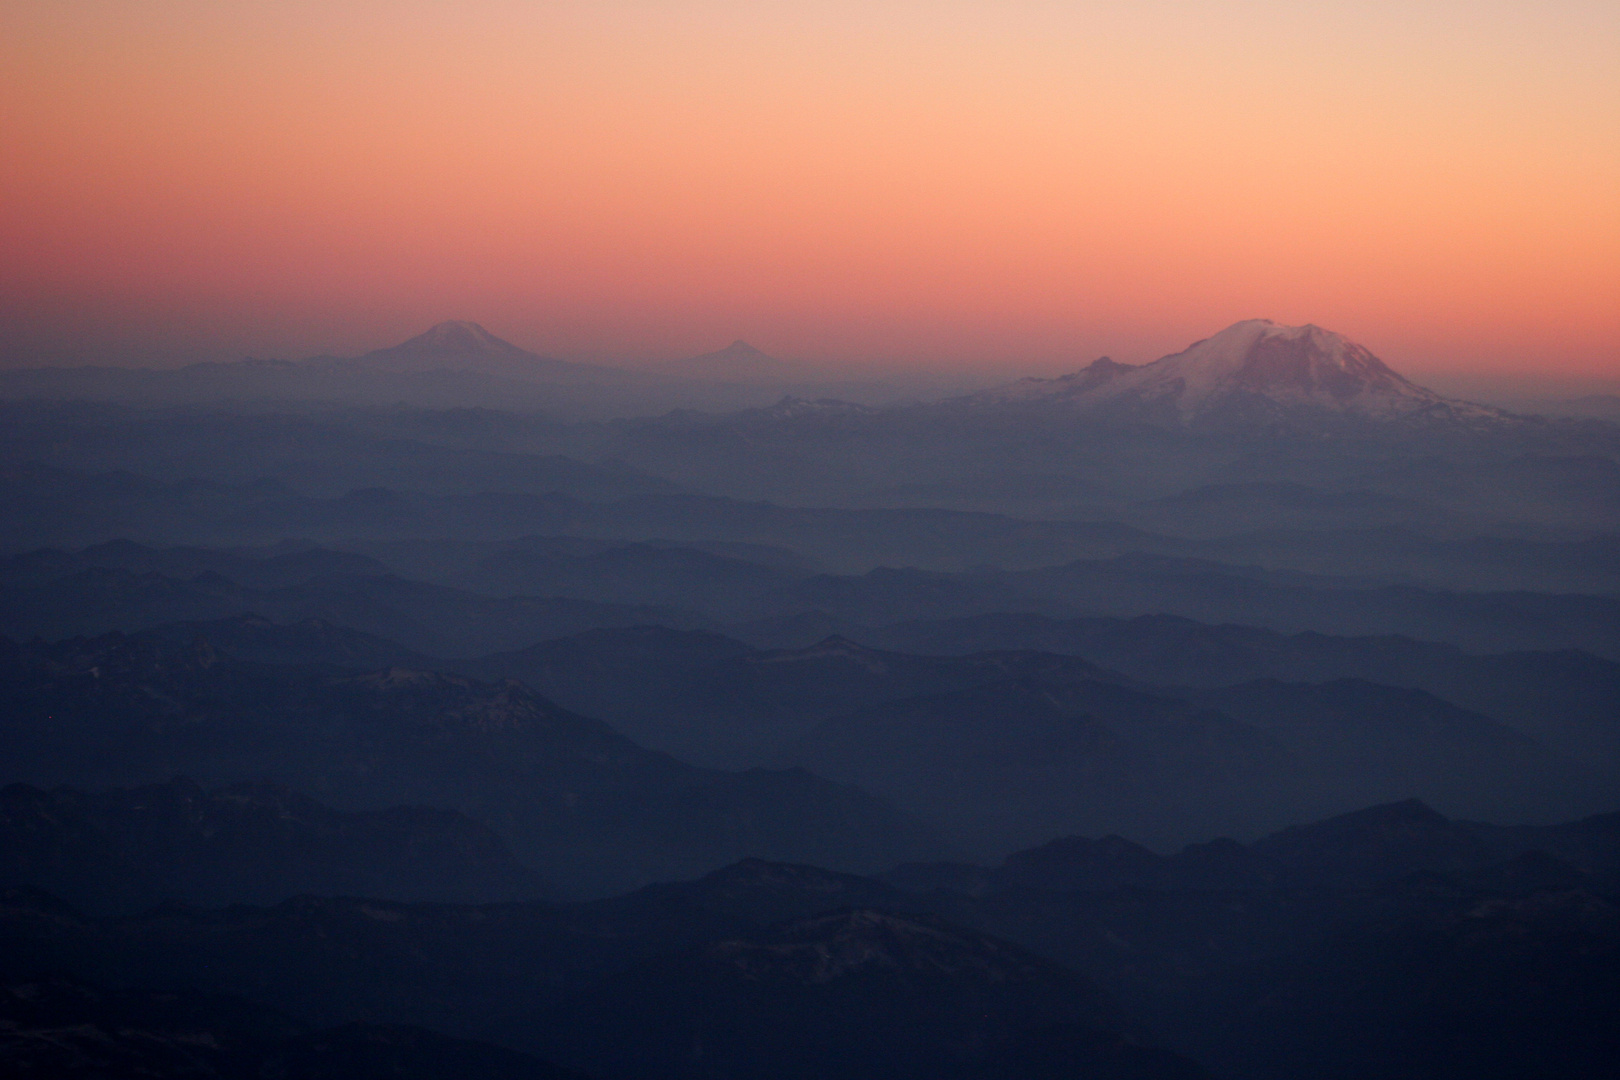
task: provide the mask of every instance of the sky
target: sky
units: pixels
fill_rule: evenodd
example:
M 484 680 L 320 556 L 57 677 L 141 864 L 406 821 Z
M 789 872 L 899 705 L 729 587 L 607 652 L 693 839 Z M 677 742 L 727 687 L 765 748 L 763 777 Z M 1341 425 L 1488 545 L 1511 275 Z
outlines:
M 1620 6 L 1612 0 L 1318 0 L 787 2 L 302 0 L 5 0 L 0 26 L 0 363 L 169 363 L 208 358 L 357 353 L 396 342 L 444 318 L 466 318 L 539 353 L 597 361 L 695 354 L 743 337 L 774 355 L 846 363 L 993 365 L 1016 373 L 1070 369 L 1101 355 L 1144 362 L 1250 316 L 1338 329 L 1407 372 L 1620 377 Z

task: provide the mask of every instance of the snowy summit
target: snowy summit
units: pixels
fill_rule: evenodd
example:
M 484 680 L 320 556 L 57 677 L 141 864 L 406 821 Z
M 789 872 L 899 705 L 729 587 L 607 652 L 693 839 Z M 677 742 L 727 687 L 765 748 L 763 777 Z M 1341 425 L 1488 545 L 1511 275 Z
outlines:
M 1183 351 L 1140 366 L 1120 364 L 1105 357 L 1081 371 L 1055 379 L 1027 379 L 979 396 L 981 402 L 1064 401 L 1085 409 L 1108 407 L 1182 422 L 1240 409 L 1246 412 L 1306 409 L 1356 415 L 1372 419 L 1431 416 L 1455 419 L 1485 419 L 1501 415 L 1494 410 L 1447 398 L 1399 375 L 1365 347 L 1315 325 L 1285 326 L 1261 318 L 1239 322 Z

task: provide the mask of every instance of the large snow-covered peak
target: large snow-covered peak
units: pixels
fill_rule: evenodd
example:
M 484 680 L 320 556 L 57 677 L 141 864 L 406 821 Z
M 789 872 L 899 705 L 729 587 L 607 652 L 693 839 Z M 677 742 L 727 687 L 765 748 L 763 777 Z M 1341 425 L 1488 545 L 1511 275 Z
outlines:
M 1056 379 L 1028 379 L 982 396 L 993 401 L 1062 401 L 1083 409 L 1110 407 L 1147 418 L 1185 422 L 1217 414 L 1250 417 L 1259 412 L 1304 409 L 1379 419 L 1424 416 L 1477 420 L 1499 416 L 1497 411 L 1446 398 L 1401 376 L 1365 347 L 1339 334 L 1315 325 L 1287 326 L 1263 318 L 1240 321 L 1180 352 L 1139 367 L 1119 364 L 1105 358 L 1078 372 Z
M 1369 350 L 1339 334 L 1314 325 L 1285 326 L 1261 318 L 1236 323 L 1212 337 L 1143 368 L 1143 384 L 1181 382 L 1181 403 L 1194 408 L 1210 396 L 1239 390 L 1275 397 L 1344 406 L 1367 395 L 1429 403 L 1440 400 L 1439 396 L 1399 376 Z

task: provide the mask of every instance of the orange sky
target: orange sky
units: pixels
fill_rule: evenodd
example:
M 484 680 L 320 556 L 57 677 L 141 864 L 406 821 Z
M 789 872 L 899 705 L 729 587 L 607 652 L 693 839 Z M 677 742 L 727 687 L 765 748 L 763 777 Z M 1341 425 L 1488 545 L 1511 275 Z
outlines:
M 1148 360 L 1243 317 L 1319 323 L 1358 338 L 1404 371 L 1525 370 L 1620 377 L 1620 4 L 1470 2 L 951 2 L 305 2 L 7 0 L 0 17 L 0 344 L 7 364 L 114 355 L 144 361 L 361 351 L 396 341 L 444 317 L 471 318 L 534 350 L 587 359 L 690 354 L 743 337 L 778 355 L 839 360 L 999 364 L 1018 371 L 1073 366 L 1101 354 Z

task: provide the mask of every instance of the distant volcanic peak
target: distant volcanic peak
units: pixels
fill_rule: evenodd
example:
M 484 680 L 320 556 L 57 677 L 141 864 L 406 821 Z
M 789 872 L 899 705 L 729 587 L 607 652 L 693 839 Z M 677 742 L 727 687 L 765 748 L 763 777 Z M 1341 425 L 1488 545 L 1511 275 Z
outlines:
M 667 362 L 670 367 L 734 367 L 743 369 L 754 366 L 776 366 L 783 362 L 741 339 L 737 339 L 722 349 Z
M 702 358 L 755 359 L 774 362 L 775 358 L 741 339 L 737 339 L 723 349 L 707 354 Z
M 495 336 L 478 323 L 464 320 L 447 320 L 437 324 L 424 333 L 410 339 L 395 348 L 402 350 L 455 354 L 493 354 L 506 355 L 526 351 Z
M 1144 366 L 1130 379 L 1115 380 L 1109 391 L 1174 398 L 1183 413 L 1197 412 L 1206 404 L 1237 392 L 1257 393 L 1276 399 L 1343 402 L 1368 392 L 1426 394 L 1387 368 L 1371 352 L 1338 334 L 1313 326 L 1282 326 L 1263 319 L 1241 321 L 1185 350 Z
M 439 323 L 423 333 L 400 344 L 368 353 L 351 362 L 362 369 L 403 373 L 442 371 L 466 372 L 505 378 L 531 378 L 537 376 L 573 376 L 591 370 L 585 366 L 539 356 L 496 336 L 474 321 L 450 320 Z
M 1317 409 L 1381 419 L 1412 415 L 1442 415 L 1454 419 L 1498 418 L 1496 411 L 1447 399 L 1400 376 L 1364 346 L 1316 325 L 1284 326 L 1263 318 L 1240 321 L 1184 350 L 1139 367 L 1119 364 L 1105 358 L 1078 372 L 1056 379 L 1027 379 L 991 394 L 992 400 L 1063 400 L 1084 408 L 1107 405 L 1146 410 L 1155 415 L 1187 420 L 1235 405 Z
M 742 380 L 781 378 L 793 369 L 793 365 L 766 353 L 739 338 L 721 350 L 696 356 L 664 362 L 661 366 L 663 370 L 689 377 L 724 380 Z

